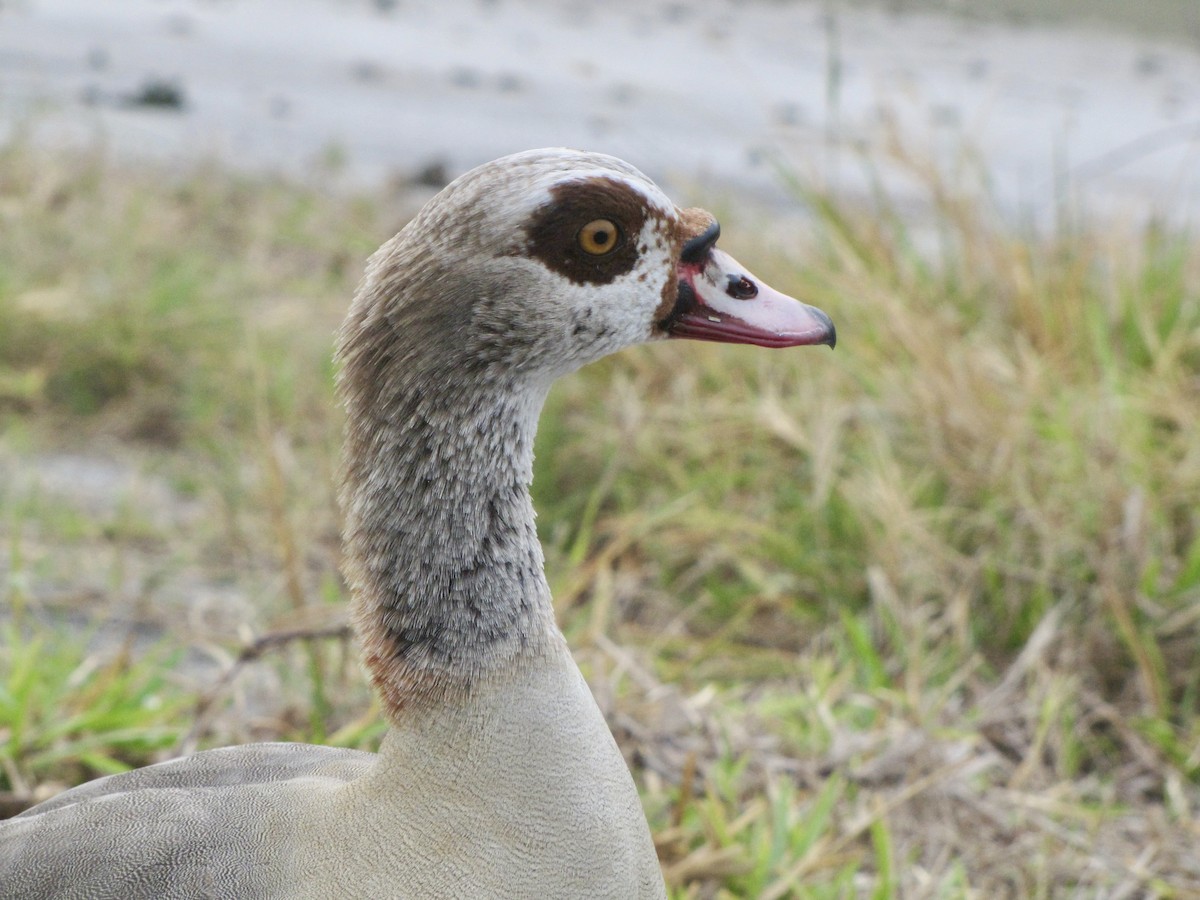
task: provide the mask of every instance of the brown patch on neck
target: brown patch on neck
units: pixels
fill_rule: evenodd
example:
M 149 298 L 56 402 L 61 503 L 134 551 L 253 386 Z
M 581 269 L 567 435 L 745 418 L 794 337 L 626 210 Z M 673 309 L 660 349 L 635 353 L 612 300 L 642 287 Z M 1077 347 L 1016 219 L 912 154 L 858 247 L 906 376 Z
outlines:
M 655 312 L 654 320 L 661 323 L 667 320 L 678 301 L 678 273 L 677 264 L 685 244 L 691 239 L 701 235 L 716 223 L 715 217 L 706 210 L 699 208 L 685 208 L 677 210 L 677 218 L 671 231 L 671 257 L 676 263 L 672 268 L 671 275 L 663 286 L 662 299 Z
M 394 641 L 384 629 L 361 624 L 359 630 L 362 662 L 378 695 L 385 718 L 390 722 L 397 723 L 408 715 L 439 707 L 459 705 L 469 696 L 475 673 L 457 672 L 455 677 L 449 677 L 445 669 L 422 665 L 409 656 L 399 655 Z
M 527 230 L 526 252 L 543 263 L 547 268 L 578 284 L 607 284 L 634 269 L 641 249 L 637 244 L 647 219 L 664 217 L 641 194 L 620 179 L 599 176 L 560 184 L 551 189 L 551 200 L 536 211 Z M 610 252 L 600 255 L 589 254 L 580 244 L 579 235 L 584 226 L 597 219 L 613 221 L 620 232 L 616 246 Z
M 390 722 L 399 722 L 407 712 L 444 705 L 465 697 L 470 687 L 460 682 L 450 681 L 435 671 L 422 671 L 396 657 L 390 642 L 373 640 L 370 647 L 364 639 L 362 650 L 362 662 L 379 697 L 385 718 Z
M 475 691 L 506 677 L 545 655 L 556 640 L 561 641 L 548 599 L 526 624 L 501 640 L 485 645 L 463 642 L 448 653 L 428 640 L 405 644 L 403 623 L 396 620 L 405 613 L 394 607 L 371 586 L 359 584 L 353 604 L 353 618 L 363 666 L 380 699 L 384 715 L 392 724 L 439 708 L 456 707 L 468 702 Z

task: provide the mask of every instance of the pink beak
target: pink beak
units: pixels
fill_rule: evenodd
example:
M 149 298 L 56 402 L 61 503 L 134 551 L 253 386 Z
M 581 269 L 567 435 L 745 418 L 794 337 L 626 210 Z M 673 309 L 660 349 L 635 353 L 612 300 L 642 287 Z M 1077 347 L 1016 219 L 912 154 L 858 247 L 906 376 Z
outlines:
M 720 229 L 715 225 L 704 235 L 688 243 L 678 267 L 679 293 L 675 307 L 662 324 L 670 337 L 732 343 L 741 343 L 774 348 L 823 344 L 836 346 L 836 330 L 830 317 L 821 310 L 776 291 L 754 276 L 734 259 L 713 246 Z

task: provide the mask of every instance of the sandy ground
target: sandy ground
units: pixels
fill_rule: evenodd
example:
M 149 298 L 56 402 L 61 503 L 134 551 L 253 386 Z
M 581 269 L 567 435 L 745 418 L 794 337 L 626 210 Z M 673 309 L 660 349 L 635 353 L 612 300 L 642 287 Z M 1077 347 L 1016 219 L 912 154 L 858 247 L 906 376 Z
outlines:
M 121 154 L 173 159 L 213 157 L 241 167 L 327 177 L 334 159 L 339 180 L 368 185 L 424 174 L 432 180 L 517 148 L 562 144 L 621 154 L 684 195 L 731 189 L 782 208 L 793 202 L 781 189 L 774 162 L 781 159 L 807 177 L 854 191 L 865 187 L 858 150 L 865 150 L 902 203 L 922 194 L 882 151 L 891 133 L 952 168 L 966 147 L 987 160 L 993 192 L 1008 211 L 1047 220 L 1065 195 L 1117 217 L 1194 219 L 1200 210 L 1200 54 L 1181 46 L 1082 29 L 982 24 L 922 14 L 841 9 L 827 17 L 818 2 L 611 0 L 607 3 L 494 0 L 4 0 L 0 4 L 0 134 L 25 122 L 44 140 L 103 141 Z

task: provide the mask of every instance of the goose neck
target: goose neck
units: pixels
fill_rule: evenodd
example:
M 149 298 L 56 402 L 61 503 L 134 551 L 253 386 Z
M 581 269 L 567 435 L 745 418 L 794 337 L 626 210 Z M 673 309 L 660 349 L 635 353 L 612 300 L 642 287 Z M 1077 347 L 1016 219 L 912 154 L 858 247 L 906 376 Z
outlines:
M 447 378 L 402 394 L 382 418 L 349 422 L 344 498 L 347 511 L 347 565 L 354 597 L 354 621 L 363 649 L 365 663 L 391 717 L 398 718 L 429 703 L 452 703 L 520 665 L 519 658 L 544 652 L 550 642 L 561 641 L 554 620 L 529 492 L 537 417 L 545 396 L 544 387 L 522 390 L 494 383 L 469 385 Z

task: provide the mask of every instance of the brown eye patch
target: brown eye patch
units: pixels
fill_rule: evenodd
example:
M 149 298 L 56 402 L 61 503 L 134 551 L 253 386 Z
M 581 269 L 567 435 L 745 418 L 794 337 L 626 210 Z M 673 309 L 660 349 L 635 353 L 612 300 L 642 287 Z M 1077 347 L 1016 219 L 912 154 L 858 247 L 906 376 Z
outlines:
M 578 284 L 606 284 L 631 271 L 639 257 L 636 242 L 649 215 L 659 215 L 656 210 L 649 209 L 643 197 L 631 187 L 616 179 L 596 177 L 561 184 L 551 189 L 551 200 L 534 212 L 527 230 L 526 252 L 551 270 Z M 599 222 L 606 222 L 613 227 L 610 233 L 605 233 Z

